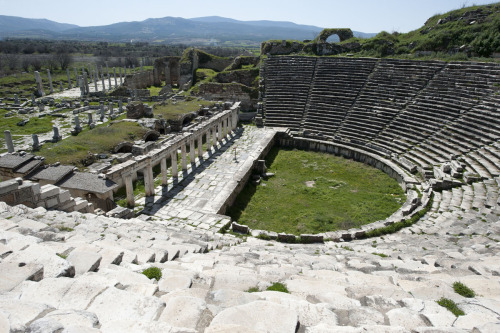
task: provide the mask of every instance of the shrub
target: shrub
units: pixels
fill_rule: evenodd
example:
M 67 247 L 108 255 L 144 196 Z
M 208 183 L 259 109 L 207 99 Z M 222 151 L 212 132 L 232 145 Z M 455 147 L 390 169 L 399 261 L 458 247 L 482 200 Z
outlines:
M 441 299 L 437 301 L 438 304 L 444 307 L 454 314 L 456 317 L 460 316 L 465 315 L 464 311 L 459 308 L 457 304 L 453 301 L 449 299 L 445 298 L 441 298 Z
M 475 297 L 475 292 L 471 289 L 465 285 L 460 282 L 456 282 L 454 283 L 453 284 L 453 288 L 456 293 L 464 297 L 471 298 Z
M 259 292 L 260 291 L 258 287 L 253 287 L 249 288 L 246 292 L 251 293 L 255 292 Z
M 161 279 L 162 275 L 161 269 L 157 267 L 151 267 L 146 269 L 141 273 L 143 274 L 150 279 L 156 279 L 157 281 Z
M 287 288 L 284 284 L 278 282 L 273 284 L 265 290 L 270 291 L 275 291 L 280 292 L 289 293 L 289 292 Z

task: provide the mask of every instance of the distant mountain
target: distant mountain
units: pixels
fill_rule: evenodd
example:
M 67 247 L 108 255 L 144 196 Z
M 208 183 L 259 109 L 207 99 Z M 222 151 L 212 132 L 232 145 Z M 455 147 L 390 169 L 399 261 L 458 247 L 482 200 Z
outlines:
M 79 26 L 71 24 L 60 23 L 52 21 L 45 19 L 34 19 L 11 16 L 0 15 L 0 33 L 13 32 L 25 31 L 34 30 L 45 30 L 55 32 L 61 32 L 70 29 L 74 28 L 78 28 Z
M 241 45 L 255 44 L 272 39 L 294 39 L 298 40 L 313 39 L 323 29 L 315 26 L 297 24 L 290 22 L 268 21 L 241 21 L 215 16 L 188 19 L 173 17 L 153 18 L 142 21 L 128 22 L 122 22 L 104 26 L 82 27 L 58 23 L 46 20 L 27 19 L 5 16 L 1 16 L 0 21 L 0 37 L 46 38 L 55 39 L 67 39 L 97 41 L 113 41 L 118 42 L 143 41 L 161 43 L 210 44 L 237 44 Z M 354 32 L 355 36 L 364 38 L 376 35 Z M 25 20 L 22 24 L 18 19 Z

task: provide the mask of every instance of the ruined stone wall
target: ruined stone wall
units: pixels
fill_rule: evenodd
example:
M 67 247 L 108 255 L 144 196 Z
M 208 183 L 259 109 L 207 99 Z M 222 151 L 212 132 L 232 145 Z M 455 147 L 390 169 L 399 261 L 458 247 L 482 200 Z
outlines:
M 163 57 L 155 60 L 154 67 L 158 74 L 157 82 L 156 80 L 155 84 L 160 85 L 161 81 L 165 81 L 166 85 L 170 85 L 177 84 L 179 80 L 180 74 L 180 57 Z M 168 73 L 165 72 L 168 67 Z
M 256 85 L 255 80 L 259 75 L 259 68 L 248 70 L 239 70 L 227 71 L 220 73 L 216 74 L 215 80 L 219 83 L 230 83 L 235 82 L 240 83 L 249 87 Z
M 42 207 L 46 209 L 54 209 L 68 212 L 77 211 L 85 213 L 94 211 L 94 206 L 81 198 L 74 199 L 71 195 L 69 191 L 50 184 L 41 186 L 40 184 L 18 178 L 6 181 L 0 183 L 0 200 L 11 206 L 22 204 L 31 208 Z
M 243 111 L 255 110 L 258 97 L 257 89 L 253 89 L 238 83 L 230 83 L 226 84 L 220 83 L 204 83 L 200 84 L 198 94 L 206 99 L 215 101 L 219 100 L 228 101 L 241 101 L 240 109 Z
M 284 40 L 280 42 L 274 41 L 265 42 L 261 44 L 261 54 L 278 55 L 287 55 L 301 53 L 312 54 L 320 56 L 334 55 L 351 52 L 357 52 L 361 50 L 361 45 L 358 43 L 350 43 L 339 45 L 341 44 L 322 42 L 313 42 L 303 43 L 295 41 L 288 41 Z
M 125 77 L 124 83 L 123 85 L 131 89 L 145 89 L 155 84 L 154 75 L 154 71 L 147 71 L 143 72 L 134 74 L 130 74 Z

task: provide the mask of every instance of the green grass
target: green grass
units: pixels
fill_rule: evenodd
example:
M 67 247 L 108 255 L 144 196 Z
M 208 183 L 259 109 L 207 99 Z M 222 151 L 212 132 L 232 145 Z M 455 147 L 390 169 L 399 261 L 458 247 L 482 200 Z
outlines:
M 277 174 L 261 185 L 256 187 L 249 182 L 241 192 L 233 205 L 226 213 L 239 223 L 246 224 L 251 228 L 290 233 L 297 235 L 304 233 L 315 233 L 356 227 L 386 218 L 399 208 L 406 199 L 404 192 L 395 180 L 379 170 L 357 162 L 328 154 L 304 151 L 279 149 L 275 147 L 271 150 L 266 159 L 266 163 L 269 167 L 268 171 Z M 308 181 L 315 181 L 313 187 L 305 186 Z
M 260 291 L 258 287 L 253 287 L 249 288 L 246 292 L 251 293 L 258 292 Z
M 69 164 L 77 166 L 83 166 L 82 161 L 87 156 L 89 152 L 94 153 L 110 153 L 117 144 L 123 141 L 133 141 L 139 139 L 148 131 L 136 123 L 124 122 L 120 122 L 108 127 L 102 125 L 91 130 L 86 130 L 82 132 L 77 136 L 71 136 L 57 143 L 47 143 L 43 145 L 41 149 L 37 154 L 45 157 L 48 165 L 59 161 L 62 164 Z
M 436 301 L 438 304 L 444 307 L 454 314 L 456 317 L 460 316 L 465 315 L 464 311 L 460 309 L 456 303 L 452 300 L 445 298 L 441 298 L 440 300 Z
M 53 123 L 51 122 L 56 118 L 49 116 L 39 118 L 35 116 L 30 118 L 28 123 L 23 126 L 17 126 L 17 123 L 25 119 L 16 116 L 12 117 L 4 117 L 5 112 L 0 111 L 0 115 L 1 119 L 0 124 L 0 130 L 3 134 L 3 131 L 8 130 L 14 135 L 21 135 L 40 134 L 44 133 L 51 132 Z
M 462 296 L 468 298 L 472 298 L 476 296 L 475 292 L 464 284 L 460 282 L 454 282 L 453 284 L 453 288 L 456 293 Z
M 143 274 L 150 279 L 155 279 L 158 281 L 161 279 L 162 275 L 161 269 L 157 267 L 150 267 L 146 269 L 141 273 Z
M 285 285 L 281 283 L 278 282 L 274 283 L 265 290 L 270 291 L 274 291 L 286 293 L 290 293 L 289 292 L 286 286 L 287 285 Z
M 160 104 L 156 104 L 154 107 L 154 112 L 155 116 L 161 115 L 165 119 L 169 120 L 169 119 L 173 120 L 177 119 L 183 115 L 191 112 L 195 112 L 199 110 L 201 106 L 208 106 L 213 104 L 213 102 L 204 101 L 198 100 L 194 100 L 178 101 L 174 104 L 170 99 L 164 103 Z
M 382 257 L 380 258 L 384 258 L 388 257 L 386 254 L 373 252 L 372 254 L 375 255 Z

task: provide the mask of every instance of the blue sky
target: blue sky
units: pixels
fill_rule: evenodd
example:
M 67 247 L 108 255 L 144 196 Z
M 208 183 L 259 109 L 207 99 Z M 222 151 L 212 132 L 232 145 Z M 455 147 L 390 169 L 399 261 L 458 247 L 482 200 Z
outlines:
M 271 20 L 286 21 L 332 28 L 350 28 L 357 31 L 368 32 L 391 31 L 407 32 L 422 26 L 430 16 L 467 6 L 499 2 L 488 0 L 279 0 L 174 0 L 118 0 L 86 0 L 82 1 L 68 0 L 0 0 L 0 14 L 33 18 L 45 18 L 63 23 L 71 23 L 84 26 L 104 25 L 124 21 L 139 21 L 149 18 L 171 16 L 188 18 L 214 15 L 243 20 Z

